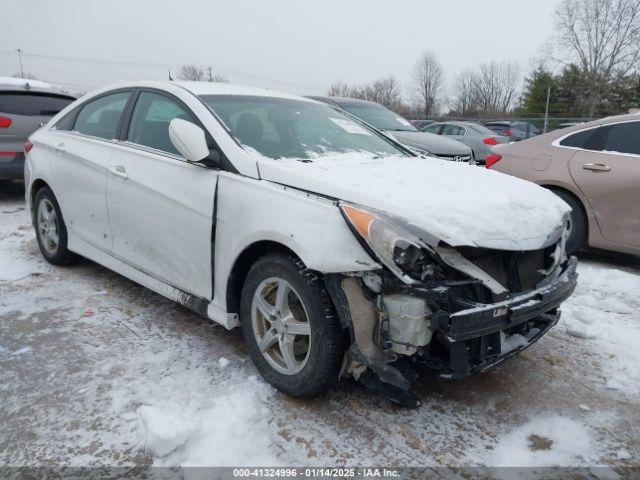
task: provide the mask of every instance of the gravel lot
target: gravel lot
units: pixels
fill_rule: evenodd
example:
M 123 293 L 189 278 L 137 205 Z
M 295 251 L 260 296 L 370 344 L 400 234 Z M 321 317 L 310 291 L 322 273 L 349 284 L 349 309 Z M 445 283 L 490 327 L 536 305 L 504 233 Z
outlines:
M 287 398 L 263 383 L 245 353 L 239 333 L 218 326 L 88 260 L 67 268 L 54 268 L 41 259 L 20 190 L 2 188 L 0 203 L 0 466 L 139 466 L 215 465 L 468 466 L 611 466 L 610 475 L 624 467 L 640 466 L 640 259 L 592 253 L 581 257 L 579 289 L 564 307 L 561 323 L 529 350 L 488 373 L 460 381 L 445 381 L 425 371 L 416 388 L 423 404 L 419 410 L 405 410 L 378 398 L 356 383 L 346 381 L 323 398 L 304 402 Z

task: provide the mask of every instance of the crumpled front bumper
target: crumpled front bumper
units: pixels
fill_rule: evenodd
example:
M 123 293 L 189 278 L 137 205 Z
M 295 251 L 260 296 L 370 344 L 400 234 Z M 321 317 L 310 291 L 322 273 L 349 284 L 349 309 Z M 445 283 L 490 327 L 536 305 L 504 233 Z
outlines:
M 454 378 L 463 377 L 478 371 L 485 371 L 527 348 L 541 338 L 560 318 L 559 305 L 574 292 L 577 282 L 577 258 L 571 257 L 559 277 L 548 285 L 505 301 L 480 306 L 464 310 L 451 314 L 448 319 L 439 319 L 438 339 L 449 351 L 450 363 L 437 366 L 443 376 Z M 527 343 L 503 352 L 504 331 L 511 331 L 519 328 L 525 334 Z

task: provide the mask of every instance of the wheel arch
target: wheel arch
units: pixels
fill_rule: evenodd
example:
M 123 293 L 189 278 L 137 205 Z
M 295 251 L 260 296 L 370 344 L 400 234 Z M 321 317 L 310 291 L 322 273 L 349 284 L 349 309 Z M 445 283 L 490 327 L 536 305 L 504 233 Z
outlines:
M 29 187 L 28 196 L 28 206 L 30 210 L 33 219 L 35 206 L 34 201 L 35 203 L 35 198 L 37 194 L 42 188 L 47 187 L 51 189 L 50 185 L 46 181 L 41 178 L 38 178 L 31 182 Z
M 248 246 L 239 254 L 234 263 L 230 273 L 227 279 L 226 292 L 226 312 L 239 314 L 240 310 L 240 300 L 242 288 L 250 268 L 259 258 L 270 253 L 281 253 L 295 256 L 302 261 L 301 257 L 289 247 L 276 241 L 270 240 L 264 240 L 255 242 Z
M 590 223 L 590 218 L 589 213 L 582 198 L 574 192 L 567 188 L 566 187 L 554 184 L 541 184 L 541 186 L 549 190 L 554 191 L 559 191 L 564 193 L 570 196 L 575 199 L 578 204 L 581 208 L 586 224 L 588 230 Z

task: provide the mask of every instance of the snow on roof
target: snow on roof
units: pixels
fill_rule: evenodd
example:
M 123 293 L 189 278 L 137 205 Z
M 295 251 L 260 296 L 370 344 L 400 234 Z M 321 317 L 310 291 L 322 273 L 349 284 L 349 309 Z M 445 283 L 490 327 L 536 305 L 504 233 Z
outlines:
M 0 77 L 0 85 L 4 86 L 8 86 L 21 87 L 27 90 L 31 88 L 46 89 L 53 90 L 62 91 L 61 87 L 41 81 L 32 79 L 19 78 L 11 77 Z

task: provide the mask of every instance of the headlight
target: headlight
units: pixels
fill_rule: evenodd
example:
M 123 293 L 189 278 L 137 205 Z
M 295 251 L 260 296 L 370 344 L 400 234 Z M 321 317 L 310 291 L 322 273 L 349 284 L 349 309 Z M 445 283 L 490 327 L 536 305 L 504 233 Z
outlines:
M 414 283 L 418 280 L 422 280 L 433 271 L 430 260 L 420 245 L 419 239 L 382 219 L 380 215 L 352 205 L 341 203 L 340 207 L 343 213 L 353 228 L 373 251 L 379 260 L 401 280 L 408 284 Z

